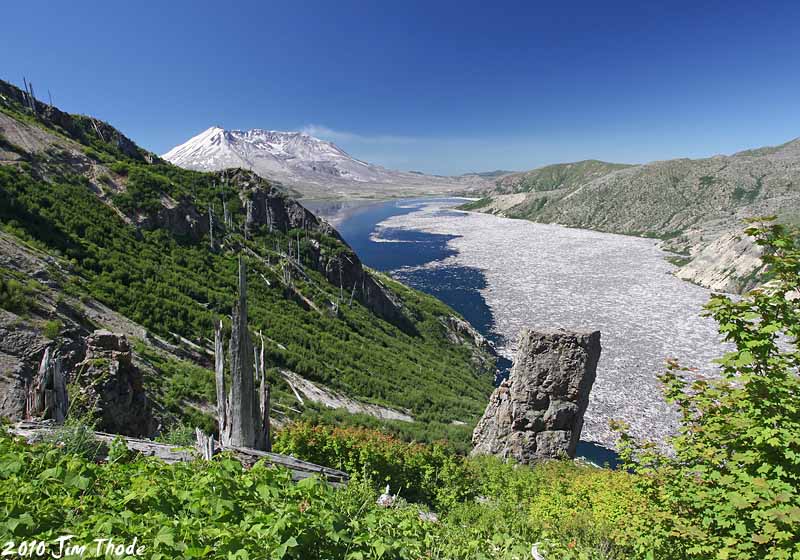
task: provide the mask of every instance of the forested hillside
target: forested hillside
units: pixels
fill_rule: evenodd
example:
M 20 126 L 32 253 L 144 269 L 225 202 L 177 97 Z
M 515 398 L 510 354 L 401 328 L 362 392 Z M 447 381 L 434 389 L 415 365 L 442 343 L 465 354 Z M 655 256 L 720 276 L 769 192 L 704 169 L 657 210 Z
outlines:
M 51 338 L 68 347 L 94 328 L 130 323 L 136 358 L 149 368 L 153 395 L 175 418 L 200 417 L 213 401 L 213 374 L 208 370 L 214 321 L 229 316 L 235 293 L 236 255 L 245 255 L 249 272 L 248 293 L 252 331 L 263 333 L 267 361 L 278 395 L 287 395 L 286 406 L 299 407 L 279 370 L 286 370 L 365 403 L 377 403 L 411 416 L 415 422 L 395 423 L 407 434 L 425 438 L 448 433 L 464 440 L 470 428 L 452 426 L 453 421 L 472 423 L 481 412 L 492 386 L 493 358 L 489 347 L 450 326 L 454 312 L 434 299 L 366 269 L 335 231 L 277 188 L 246 170 L 206 173 L 180 169 L 139 148 L 113 127 L 90 117 L 69 115 L 40 102 L 31 103 L 22 91 L 0 81 L 0 222 L 2 226 L 2 327 L 7 341 L 28 337 L 28 349 L 4 347 L 3 391 L 13 392 L 23 378 L 30 374 Z M 6 398 L 3 413 L 14 415 L 16 405 Z

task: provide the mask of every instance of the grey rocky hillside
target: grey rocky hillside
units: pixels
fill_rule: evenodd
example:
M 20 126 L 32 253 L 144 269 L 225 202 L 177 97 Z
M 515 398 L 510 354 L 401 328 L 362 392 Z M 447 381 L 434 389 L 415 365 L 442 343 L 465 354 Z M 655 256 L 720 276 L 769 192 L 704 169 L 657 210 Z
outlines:
M 484 193 L 485 198 L 466 208 L 510 217 L 631 235 L 640 235 L 661 238 L 664 249 L 676 252 L 675 262 L 680 265 L 677 276 L 715 290 L 741 292 L 757 284 L 760 263 L 757 250 L 742 233 L 745 218 L 776 215 L 781 222 L 794 223 L 800 221 L 800 138 L 781 145 L 745 151 L 728 156 L 718 156 L 702 159 L 677 159 L 638 165 L 626 165 L 592 161 L 553 165 L 527 172 L 505 175 L 497 180 L 495 186 Z

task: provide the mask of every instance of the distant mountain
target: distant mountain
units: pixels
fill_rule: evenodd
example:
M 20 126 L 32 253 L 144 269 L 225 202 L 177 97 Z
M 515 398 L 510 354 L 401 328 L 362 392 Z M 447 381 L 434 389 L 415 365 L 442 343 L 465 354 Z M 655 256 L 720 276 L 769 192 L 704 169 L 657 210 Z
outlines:
M 756 284 L 759 262 L 755 248 L 742 240 L 743 219 L 750 217 L 773 215 L 786 222 L 800 222 L 800 138 L 785 144 L 696 160 L 680 159 L 637 165 L 614 164 L 593 160 L 553 165 L 500 177 L 480 201 L 469 204 L 465 208 L 531 220 L 633 235 L 642 235 L 663 238 L 665 248 L 681 253 L 679 276 L 717 290 L 741 291 Z
M 416 172 L 394 171 L 356 159 L 331 142 L 319 139 L 302 132 L 286 132 L 257 129 L 242 131 L 212 127 L 162 155 L 164 159 L 183 168 L 206 171 L 218 171 L 226 168 L 239 167 L 251 170 L 263 177 L 294 187 L 307 196 L 354 196 L 440 194 L 477 188 L 485 188 L 490 185 L 477 175 L 454 177 L 431 176 Z

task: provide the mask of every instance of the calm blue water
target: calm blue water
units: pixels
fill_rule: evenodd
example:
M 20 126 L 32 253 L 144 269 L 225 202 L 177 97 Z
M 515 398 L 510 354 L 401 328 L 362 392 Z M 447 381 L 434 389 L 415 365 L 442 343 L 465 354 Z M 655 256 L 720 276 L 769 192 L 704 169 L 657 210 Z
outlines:
M 444 260 L 456 253 L 447 243 L 456 236 L 436 234 L 402 229 L 380 229 L 380 241 L 373 240 L 379 224 L 390 217 L 408 214 L 433 201 L 451 201 L 455 205 L 463 203 L 463 199 L 407 199 L 375 203 L 347 209 L 344 219 L 337 215 L 337 208 L 306 202 L 307 207 L 327 219 L 334 221 L 337 230 L 367 266 L 386 273 L 412 287 L 436 297 L 461 314 L 484 336 L 498 344 L 501 336 L 494 331 L 494 317 L 480 291 L 487 286 L 483 272 L 477 268 L 458 266 L 427 268 L 416 268 L 430 262 Z M 618 455 L 613 451 L 590 442 L 579 442 L 577 454 L 599 465 L 607 464 L 613 467 L 618 466 Z M 497 382 L 506 377 L 511 365 L 509 360 L 499 358 Z M 449 217 L 460 216 L 465 214 L 443 210 L 441 214 Z
M 430 203 L 431 199 L 410 200 L 406 199 L 373 204 L 353 210 L 347 218 L 337 224 L 337 229 L 367 266 L 388 273 L 406 284 L 436 297 L 457 311 L 487 338 L 499 342 L 498 335 L 492 331 L 494 321 L 490 310 L 479 290 L 486 287 L 485 277 L 479 269 L 467 267 L 441 267 L 434 269 L 413 269 L 430 262 L 444 260 L 456 253 L 446 244 L 455 236 L 434 234 L 408 230 L 394 229 L 381 230 L 380 241 L 374 241 L 372 237 L 379 223 L 390 217 L 411 213 L 423 204 Z M 436 199 L 450 201 L 455 205 L 464 202 L 459 199 Z M 462 216 L 458 213 L 443 211 L 450 216 Z

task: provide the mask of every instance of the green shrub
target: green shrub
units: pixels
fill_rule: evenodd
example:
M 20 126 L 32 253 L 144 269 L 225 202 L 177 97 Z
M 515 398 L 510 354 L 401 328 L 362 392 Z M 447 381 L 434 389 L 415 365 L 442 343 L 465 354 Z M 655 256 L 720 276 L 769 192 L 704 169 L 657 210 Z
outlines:
M 107 459 L 109 463 L 119 463 L 130 462 L 135 457 L 135 453 L 129 449 L 125 440 L 120 436 L 116 436 L 109 447 Z
M 764 260 L 773 279 L 770 283 L 736 300 L 720 295 L 712 297 L 706 312 L 717 321 L 720 333 L 736 348 L 720 359 L 721 378 L 688 382 L 681 376 L 684 369 L 673 363 L 662 378 L 668 400 L 676 404 L 682 417 L 680 433 L 673 441 L 675 456 L 656 453 L 651 446 L 637 444 L 623 433 L 623 450 L 631 468 L 644 475 L 638 479 L 654 501 L 665 510 L 653 532 L 667 538 L 675 556 L 688 558 L 765 559 L 800 558 L 800 362 L 800 304 L 800 246 L 798 230 L 767 222 L 747 229 L 764 249 Z
M 50 433 L 45 436 L 44 441 L 59 447 L 66 454 L 73 455 L 93 461 L 100 455 L 104 445 L 94 437 L 94 426 L 85 422 L 83 418 L 71 418 L 68 414 L 67 418 L 62 425 L 58 426 Z
M 444 557 L 474 557 L 485 552 L 487 543 L 511 557 L 519 552 L 519 544 L 525 543 L 527 555 L 533 542 L 546 541 L 553 558 L 594 558 L 617 559 L 642 558 L 665 550 L 658 534 L 651 529 L 659 518 L 657 506 L 641 488 L 637 476 L 624 471 L 614 471 L 585 466 L 569 461 L 550 461 L 528 467 L 502 461 L 494 457 L 465 458 L 454 454 L 441 445 L 408 444 L 378 432 L 354 428 L 339 428 L 298 423 L 287 427 L 276 435 L 275 450 L 317 463 L 343 469 L 357 480 L 382 489 L 387 482 L 393 492 L 408 500 L 433 507 L 446 524 L 447 529 L 436 534 L 436 545 Z
M 196 439 L 196 435 L 195 428 L 186 424 L 180 423 L 176 423 L 171 426 L 160 434 L 156 439 L 156 441 L 182 447 L 189 447 L 194 446 Z
M 109 167 L 113 172 L 123 176 L 127 175 L 130 169 L 130 165 L 124 161 L 117 161 L 112 163 Z
M 294 455 L 309 461 L 343 470 L 358 479 L 371 481 L 381 488 L 388 483 L 394 493 L 398 493 L 408 500 L 425 503 L 437 508 L 447 507 L 470 496 L 472 483 L 469 472 L 464 466 L 462 459 L 450 452 L 441 444 L 424 445 L 404 442 L 378 431 L 352 427 L 346 428 L 318 425 L 303 422 L 293 424 L 277 433 L 273 447 L 276 452 Z
M 461 465 L 482 500 L 466 498 L 438 511 L 438 521 L 422 518 L 427 509 L 400 499 L 390 509 L 376 506 L 377 493 L 369 480 L 358 477 L 339 490 L 312 478 L 292 484 L 290 471 L 261 463 L 247 470 L 224 453 L 211 461 L 169 464 L 148 457 L 95 463 L 84 455 L 66 454 L 48 444 L 29 446 L 14 440 L 0 429 L 0 536 L 8 540 L 53 539 L 54 535 L 73 534 L 77 543 L 97 538 L 98 528 L 117 541 L 137 539 L 147 547 L 147 557 L 270 558 L 303 559 L 407 559 L 472 560 L 476 558 L 506 560 L 529 558 L 534 542 L 549 560 L 616 560 L 652 557 L 617 543 L 612 529 L 628 515 L 636 528 L 637 507 L 626 508 L 630 500 L 641 502 L 624 472 L 614 473 L 560 462 L 531 468 L 511 466 L 491 457 Z M 564 503 L 547 493 L 550 488 L 567 493 Z M 581 523 L 570 520 L 571 510 L 584 517 Z M 610 484 L 591 483 L 592 472 Z M 375 449 L 376 443 L 367 437 L 366 450 Z M 566 521 L 568 529 L 548 525 Z M 442 480 L 441 485 L 453 485 L 453 480 Z
M 58 320 L 50 320 L 44 323 L 43 332 L 44 336 L 52 340 L 57 338 L 62 328 L 62 323 Z
M 31 291 L 22 284 L 16 280 L 0 277 L 0 307 L 17 314 L 24 314 L 32 307 L 33 303 L 31 296 Z

